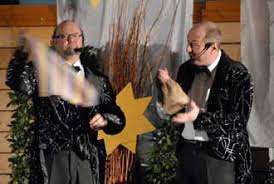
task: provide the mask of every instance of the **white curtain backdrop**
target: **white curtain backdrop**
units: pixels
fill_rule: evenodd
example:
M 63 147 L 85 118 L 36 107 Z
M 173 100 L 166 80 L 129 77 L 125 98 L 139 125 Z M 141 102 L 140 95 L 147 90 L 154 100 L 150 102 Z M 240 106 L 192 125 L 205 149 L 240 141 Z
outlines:
M 171 51 L 177 54 L 176 61 L 173 62 L 171 70 L 174 76 L 176 75 L 178 65 L 188 57 L 185 53 L 186 39 L 186 35 L 192 24 L 193 0 L 182 1 L 180 0 L 147 0 L 143 1 L 148 3 L 146 14 L 144 19 L 143 32 L 146 34 L 159 14 L 162 7 L 162 12 L 150 35 L 148 46 L 152 46 L 155 45 L 155 49 L 165 45 L 170 29 L 170 25 L 171 25 L 174 20 L 174 25 L 172 32 L 172 36 L 168 46 Z M 71 0 L 57 0 L 57 10 L 58 22 L 68 19 L 75 20 L 82 28 L 85 34 L 85 42 L 96 47 L 100 47 L 105 45 L 108 42 L 112 24 L 114 23 L 113 17 L 117 10 L 117 7 L 119 0 L 83 0 L 79 1 Z M 135 8 L 140 4 L 141 0 L 126 0 L 127 6 L 127 18 L 129 21 Z M 92 6 L 92 2 L 98 2 L 97 6 Z M 176 13 L 175 19 L 173 20 L 174 11 L 178 11 Z M 177 4 L 178 8 L 176 9 Z
M 274 15 L 273 11 L 274 7 L 274 0 L 241 0 L 241 60 L 248 68 L 253 78 L 255 85 L 255 96 L 251 115 L 248 126 L 251 145 L 262 147 L 274 147 L 274 23 Z

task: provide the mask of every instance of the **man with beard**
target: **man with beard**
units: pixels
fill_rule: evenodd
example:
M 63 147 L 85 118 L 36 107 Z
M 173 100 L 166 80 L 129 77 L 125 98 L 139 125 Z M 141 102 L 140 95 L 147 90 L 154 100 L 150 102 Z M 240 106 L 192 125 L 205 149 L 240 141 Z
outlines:
M 82 31 L 78 25 L 69 19 L 59 24 L 54 31 L 51 42 L 52 48 L 58 52 L 62 58 L 64 64 L 70 65 L 76 68 L 77 75 L 80 75 L 95 86 L 99 94 L 99 104 L 91 107 L 83 107 L 72 104 L 55 95 L 47 97 L 40 97 L 38 94 L 38 84 L 37 73 L 32 62 L 27 62 L 28 54 L 21 48 L 16 49 L 13 57 L 8 67 L 6 84 L 12 89 L 19 93 L 30 96 L 33 102 L 35 121 L 32 126 L 32 144 L 30 149 L 31 167 L 30 183 L 38 184 L 42 183 L 53 184 L 99 184 L 99 163 L 97 145 L 97 135 L 99 130 L 103 130 L 106 134 L 115 134 L 120 132 L 125 125 L 125 118 L 123 113 L 115 101 L 116 99 L 107 77 L 102 74 L 96 67 L 98 62 L 95 55 L 92 46 L 80 53 L 74 50 L 84 46 L 84 36 Z

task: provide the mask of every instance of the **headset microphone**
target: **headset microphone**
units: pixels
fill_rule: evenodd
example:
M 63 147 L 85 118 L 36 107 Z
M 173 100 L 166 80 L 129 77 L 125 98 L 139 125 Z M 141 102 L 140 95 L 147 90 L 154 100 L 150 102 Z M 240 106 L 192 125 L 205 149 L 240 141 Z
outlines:
M 75 48 L 74 51 L 76 52 L 80 52 L 80 53 L 84 51 L 86 49 L 83 47 L 79 48 Z
M 80 53 L 84 51 L 87 51 L 94 48 L 91 46 L 85 46 L 80 48 L 75 48 L 74 51 L 76 52 L 80 52 Z
M 213 43 L 211 41 L 210 43 L 206 43 L 204 48 L 200 53 L 196 54 L 193 53 L 190 55 L 191 59 L 195 60 L 196 59 L 202 56 L 210 47 Z
M 205 44 L 205 48 L 207 49 L 212 45 L 214 44 L 211 42 L 210 42 Z

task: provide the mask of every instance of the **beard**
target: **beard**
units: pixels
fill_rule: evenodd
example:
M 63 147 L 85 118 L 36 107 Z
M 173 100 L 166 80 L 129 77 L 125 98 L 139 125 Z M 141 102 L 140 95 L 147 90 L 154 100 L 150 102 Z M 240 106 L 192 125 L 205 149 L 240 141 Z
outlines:
M 68 47 L 70 48 L 66 48 L 63 52 L 64 56 L 72 56 L 76 54 L 77 54 L 74 49 L 75 48 Z

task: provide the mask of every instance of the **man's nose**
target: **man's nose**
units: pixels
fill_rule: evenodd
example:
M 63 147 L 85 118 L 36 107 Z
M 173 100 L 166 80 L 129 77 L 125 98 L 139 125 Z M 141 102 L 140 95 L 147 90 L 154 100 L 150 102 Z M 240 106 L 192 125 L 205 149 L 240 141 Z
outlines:
M 74 40 L 74 39 L 72 35 L 68 35 L 67 37 L 67 41 L 71 41 Z

